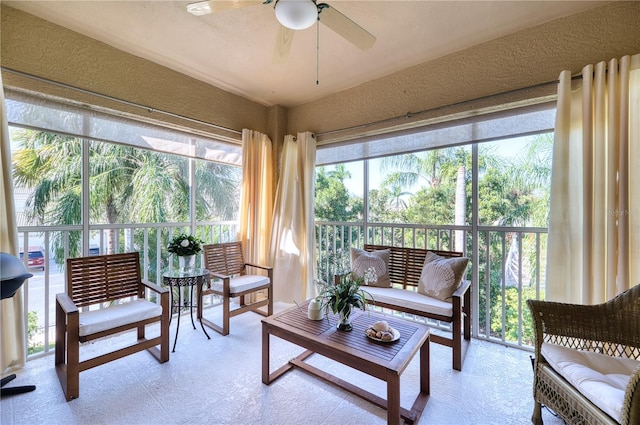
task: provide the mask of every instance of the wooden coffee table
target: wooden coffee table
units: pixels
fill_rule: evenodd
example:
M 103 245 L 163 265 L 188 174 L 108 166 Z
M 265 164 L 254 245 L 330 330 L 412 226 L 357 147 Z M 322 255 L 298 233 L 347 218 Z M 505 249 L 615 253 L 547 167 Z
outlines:
M 295 367 L 305 371 L 371 402 L 387 410 L 388 424 L 413 423 L 417 422 L 428 401 L 430 392 L 429 371 L 429 329 L 424 325 L 367 311 L 356 310 L 351 314 L 353 330 L 349 332 L 337 331 L 336 326 L 338 320 L 337 316 L 330 315 L 329 320 L 313 321 L 307 318 L 307 302 L 272 316 L 262 319 L 262 382 L 268 385 L 285 373 Z M 309 356 L 316 353 L 387 382 L 387 400 L 380 397 L 304 362 Z M 400 407 L 400 376 L 418 351 L 420 352 L 420 391 L 410 410 Z M 272 373 L 270 368 L 270 334 L 307 349 L 307 350 Z M 389 343 L 376 342 L 365 335 L 365 330 L 377 320 L 385 320 L 401 334 L 399 340 Z

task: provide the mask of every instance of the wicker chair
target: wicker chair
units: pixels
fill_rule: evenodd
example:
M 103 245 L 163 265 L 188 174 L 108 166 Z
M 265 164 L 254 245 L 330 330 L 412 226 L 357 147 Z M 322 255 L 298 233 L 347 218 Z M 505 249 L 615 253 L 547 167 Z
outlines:
M 640 284 L 605 303 L 597 305 L 581 305 L 530 300 L 527 301 L 533 317 L 535 328 L 535 352 L 533 394 L 535 402 L 532 421 L 536 425 L 542 424 L 541 409 L 543 404 L 557 413 L 568 424 L 615 424 L 619 423 L 596 406 L 579 392 L 553 369 L 541 353 L 542 343 L 551 343 L 575 349 L 590 351 L 618 357 L 630 358 L 640 360 Z M 625 425 L 640 424 L 640 366 L 634 370 L 625 391 L 620 424 Z
M 264 316 L 269 316 L 273 314 L 273 269 L 269 266 L 246 263 L 244 259 L 241 242 L 229 242 L 231 243 L 209 244 L 203 246 L 205 268 L 210 271 L 208 289 L 201 288 L 198 292 L 198 319 L 204 324 L 223 335 L 228 335 L 230 318 L 249 311 L 253 311 Z M 203 317 L 203 296 L 212 294 L 222 297 L 222 304 L 223 314 L 221 326 Z M 265 298 L 247 303 L 245 297 L 250 294 L 254 294 L 261 291 L 265 292 Z M 260 269 L 266 271 L 267 276 L 248 273 L 247 268 L 255 270 Z M 241 300 L 238 308 L 231 309 L 231 299 L 237 297 Z M 259 308 L 264 306 L 268 307 L 266 312 Z
M 79 373 L 91 368 L 146 349 L 161 363 L 169 361 L 169 293 L 167 289 L 141 279 L 139 257 L 138 252 L 66 259 L 67 293 L 56 294 L 56 326 L 55 367 L 67 401 L 79 397 Z M 136 343 L 105 354 L 80 361 L 80 343 L 93 340 L 131 329 L 137 329 Z M 145 325 L 160 322 L 159 335 L 148 340 L 145 336 Z M 159 300 L 159 304 L 146 300 L 145 295 L 146 289 L 155 292 Z

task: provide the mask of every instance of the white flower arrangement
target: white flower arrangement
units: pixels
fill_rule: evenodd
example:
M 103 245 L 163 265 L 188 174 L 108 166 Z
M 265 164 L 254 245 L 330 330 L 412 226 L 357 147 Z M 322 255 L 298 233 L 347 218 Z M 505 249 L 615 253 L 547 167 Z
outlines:
M 183 234 L 179 234 L 171 240 L 167 248 L 169 253 L 177 254 L 175 255 L 180 256 L 186 256 L 198 254 L 202 249 L 201 244 L 203 244 L 203 241 L 191 235 Z

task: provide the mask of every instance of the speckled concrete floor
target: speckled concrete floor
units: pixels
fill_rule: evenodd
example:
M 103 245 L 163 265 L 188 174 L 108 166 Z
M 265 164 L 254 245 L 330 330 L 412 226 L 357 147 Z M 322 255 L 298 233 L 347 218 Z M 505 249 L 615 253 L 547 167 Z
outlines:
M 199 326 L 194 330 L 183 316 L 177 347 L 168 363 L 159 364 L 145 351 L 83 372 L 80 376 L 80 398 L 66 403 L 55 372 L 53 355 L 30 361 L 10 385 L 37 384 L 36 392 L 2 398 L 0 402 L 2 425 L 65 424 L 253 424 L 257 425 L 318 424 L 324 425 L 367 424 L 386 424 L 386 411 L 298 370 L 291 371 L 269 386 L 261 384 L 261 316 L 249 313 L 231 319 L 231 335 L 224 337 L 210 330 L 211 340 L 207 340 Z M 452 370 L 450 348 L 431 343 L 431 396 L 419 424 L 529 424 L 532 408 L 532 371 L 528 352 L 473 339 L 462 373 Z M 382 397 L 386 396 L 385 383 L 316 355 L 310 361 Z M 418 391 L 418 365 L 415 359 L 401 377 L 402 406 L 409 407 Z M 271 337 L 271 359 L 272 371 L 302 350 L 277 338 Z M 112 345 L 118 342 L 119 337 L 107 342 L 97 342 L 80 350 L 99 352 L 107 344 Z M 544 424 L 555 425 L 564 423 L 543 410 Z M 171 326 L 172 344 L 176 325 L 174 319 Z

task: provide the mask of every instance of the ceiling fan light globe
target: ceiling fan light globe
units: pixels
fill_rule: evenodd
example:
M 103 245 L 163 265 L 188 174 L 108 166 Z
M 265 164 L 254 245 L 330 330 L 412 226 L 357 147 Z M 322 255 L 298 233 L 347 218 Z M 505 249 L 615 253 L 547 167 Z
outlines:
M 196 16 L 200 16 L 208 14 L 212 12 L 211 6 L 209 1 L 202 1 L 198 2 L 187 4 L 187 12 Z
M 279 0 L 275 7 L 275 12 L 277 20 L 284 26 L 290 29 L 296 30 L 300 30 L 308 28 L 316 22 L 318 17 L 317 5 L 311 0 Z

